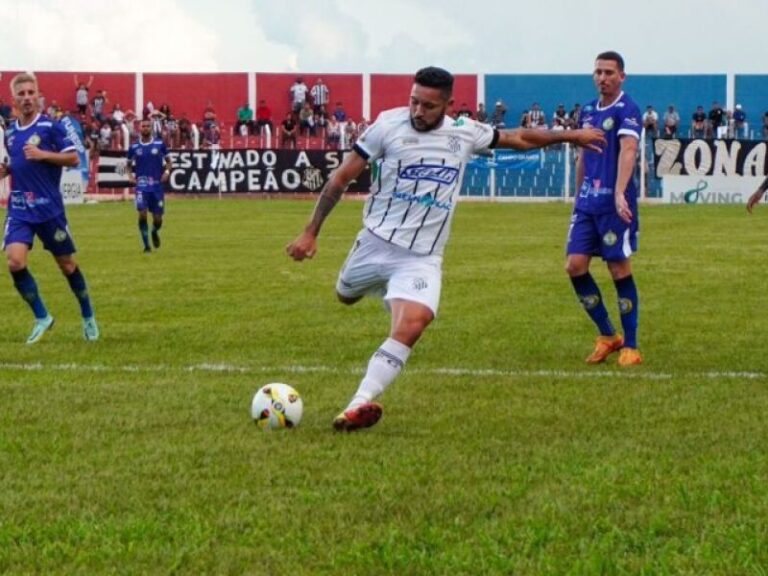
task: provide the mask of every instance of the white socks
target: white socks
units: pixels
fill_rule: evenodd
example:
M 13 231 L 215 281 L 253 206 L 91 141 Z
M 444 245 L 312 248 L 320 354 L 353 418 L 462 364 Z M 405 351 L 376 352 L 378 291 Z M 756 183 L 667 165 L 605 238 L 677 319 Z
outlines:
M 359 386 L 357 391 L 347 409 L 355 408 L 362 404 L 370 402 L 382 394 L 387 387 L 394 381 L 401 371 L 411 352 L 411 348 L 389 337 L 373 355 L 369 361 L 367 371 Z

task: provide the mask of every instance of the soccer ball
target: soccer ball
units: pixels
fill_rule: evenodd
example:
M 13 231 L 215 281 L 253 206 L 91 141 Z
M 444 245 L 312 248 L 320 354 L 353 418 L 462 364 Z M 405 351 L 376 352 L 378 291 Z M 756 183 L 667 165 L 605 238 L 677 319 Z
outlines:
M 292 428 L 299 424 L 303 411 L 303 402 L 298 392 L 289 385 L 281 383 L 270 383 L 259 389 L 253 397 L 251 408 L 251 414 L 254 421 L 260 428 L 267 430 L 283 428 Z

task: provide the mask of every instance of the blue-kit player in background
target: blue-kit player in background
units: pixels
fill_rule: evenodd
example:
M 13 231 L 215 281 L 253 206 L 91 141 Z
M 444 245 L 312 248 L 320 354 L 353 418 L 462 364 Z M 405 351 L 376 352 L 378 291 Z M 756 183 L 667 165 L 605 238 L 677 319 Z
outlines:
M 4 135 L 9 157 L 0 164 L 0 178 L 11 175 L 11 187 L 5 224 L 3 247 L 15 287 L 34 312 L 35 322 L 27 343 L 34 344 L 53 326 L 54 319 L 47 309 L 41 297 L 35 280 L 27 268 L 28 256 L 36 236 L 42 241 L 43 247 L 51 253 L 65 276 L 80 305 L 84 338 L 89 341 L 98 340 L 99 334 L 85 279 L 74 258 L 75 246 L 69 229 L 60 188 L 62 167 L 76 167 L 79 163 L 75 144 L 62 125 L 39 112 L 39 94 L 36 76 L 22 72 L 12 79 L 10 86 L 19 116 Z
M 147 215 L 151 212 L 153 218 L 151 236 L 153 245 L 156 249 L 160 247 L 161 243 L 159 232 L 163 222 L 164 208 L 164 195 L 163 184 L 169 180 L 171 165 L 167 149 L 163 141 L 153 137 L 152 124 L 149 119 L 145 118 L 140 123 L 140 139 L 129 148 L 128 155 L 128 160 L 131 167 L 131 182 L 136 186 L 135 201 L 139 216 L 138 223 L 145 254 L 151 252 L 149 241 L 149 235 Z
M 566 269 L 579 300 L 599 331 L 594 350 L 586 360 L 590 364 L 602 363 L 612 353 L 620 350 L 618 365 L 623 366 L 642 364 L 642 358 L 637 345 L 638 311 L 638 293 L 632 273 L 630 257 L 637 249 L 638 222 L 637 187 L 633 176 L 642 126 L 641 114 L 637 105 L 622 89 L 625 75 L 623 58 L 618 53 L 610 51 L 598 54 L 592 76 L 600 97 L 583 107 L 579 126 L 599 128 L 604 131 L 607 143 L 601 155 L 586 149 L 579 155 L 576 170 L 578 191 L 568 234 Z M 623 335 L 617 333 L 611 321 L 599 289 L 589 270 L 592 256 L 600 256 L 606 263 L 617 292 Z

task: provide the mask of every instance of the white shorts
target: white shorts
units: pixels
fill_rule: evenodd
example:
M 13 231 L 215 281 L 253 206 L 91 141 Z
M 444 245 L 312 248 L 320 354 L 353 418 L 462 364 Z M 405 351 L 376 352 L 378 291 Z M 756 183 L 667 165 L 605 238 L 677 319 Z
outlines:
M 430 308 L 435 316 L 437 315 L 441 291 L 442 273 L 442 256 L 417 254 L 399 246 L 387 242 L 370 233 L 367 229 L 363 229 L 358 235 L 352 248 L 340 272 L 336 287 L 337 292 L 344 297 L 353 298 L 369 295 L 382 296 L 385 302 L 395 299 L 399 299 L 417 302 Z

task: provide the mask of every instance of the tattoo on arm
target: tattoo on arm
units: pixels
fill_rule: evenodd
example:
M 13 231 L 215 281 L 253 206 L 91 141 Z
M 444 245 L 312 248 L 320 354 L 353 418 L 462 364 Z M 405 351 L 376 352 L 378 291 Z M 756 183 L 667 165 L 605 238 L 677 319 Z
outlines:
M 306 229 L 314 232 L 315 236 L 318 234 L 323 223 L 340 199 L 345 189 L 331 180 L 325 186 L 319 197 L 310 222 Z

